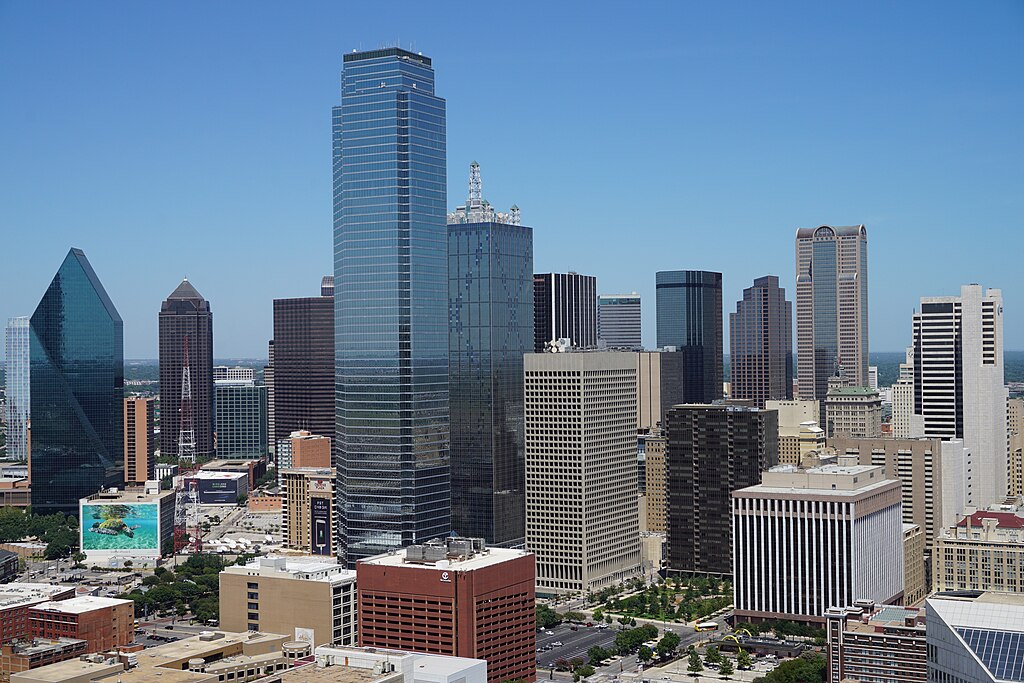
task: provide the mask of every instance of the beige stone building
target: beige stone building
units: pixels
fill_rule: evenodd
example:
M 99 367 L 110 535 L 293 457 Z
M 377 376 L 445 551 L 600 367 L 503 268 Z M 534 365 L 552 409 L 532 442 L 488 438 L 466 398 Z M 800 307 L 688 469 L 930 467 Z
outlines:
M 288 548 L 305 551 L 315 555 L 330 556 L 336 554 L 336 538 L 337 520 L 335 490 L 336 475 L 334 468 L 319 468 L 308 467 L 283 469 L 278 473 L 283 491 L 282 518 L 283 544 Z
M 862 438 L 881 438 L 881 416 L 882 402 L 878 392 L 868 387 L 850 386 L 837 386 L 829 389 L 825 402 L 826 432 L 828 437 L 843 436 Z
M 935 541 L 933 559 L 933 591 L 973 590 L 1024 593 L 1024 505 L 1019 497 L 1013 505 L 1000 505 L 986 510 L 966 509 L 964 518 L 956 524 L 945 529 Z
M 357 618 L 356 601 L 356 573 L 337 563 L 334 558 L 288 557 L 269 556 L 256 559 L 244 566 L 230 566 L 220 573 L 220 626 L 229 631 L 267 631 L 285 634 L 314 644 L 352 645 L 356 643 Z
M 646 522 L 645 531 L 661 533 L 666 533 L 666 464 L 665 460 L 667 440 L 663 432 L 659 431 L 655 434 L 648 435 L 646 439 L 646 450 L 645 471 L 647 492 L 646 497 Z
M 903 528 L 904 552 L 904 589 L 903 604 L 910 606 L 916 605 L 924 600 L 928 593 L 928 585 L 926 577 L 926 541 L 923 529 L 918 525 L 904 523 Z
M 610 352 L 565 352 L 524 355 L 526 494 L 526 547 L 536 555 L 537 593 L 552 594 L 598 589 L 638 575 L 641 570 L 637 472 L 637 375 L 635 354 Z
M 778 411 L 779 451 L 779 463 L 797 465 L 808 450 L 819 450 L 825 446 L 825 435 L 818 425 L 820 405 L 817 400 L 767 400 L 764 409 Z M 814 446 L 810 445 L 813 440 Z

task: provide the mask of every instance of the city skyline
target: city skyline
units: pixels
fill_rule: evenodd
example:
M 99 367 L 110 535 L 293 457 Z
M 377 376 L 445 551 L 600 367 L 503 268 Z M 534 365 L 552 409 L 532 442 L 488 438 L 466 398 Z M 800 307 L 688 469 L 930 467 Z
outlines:
M 0 320 L 30 313 L 67 247 L 82 247 L 107 278 L 110 294 L 124 316 L 127 358 L 156 358 L 156 334 L 148 311 L 166 294 L 163 283 L 194 276 L 218 305 L 217 357 L 265 357 L 274 298 L 314 295 L 299 272 L 330 270 L 329 158 L 322 151 L 331 124 L 322 107 L 336 101 L 339 57 L 354 48 L 400 42 L 433 55 L 450 101 L 448 185 L 461 188 L 466 164 L 475 157 L 488 168 L 495 205 L 528 205 L 523 221 L 537 228 L 536 270 L 595 273 L 600 294 L 634 291 L 653 302 L 655 270 L 686 268 L 723 271 L 723 301 L 730 306 L 754 277 L 773 273 L 790 293 L 795 291 L 790 242 L 798 226 L 865 224 L 872 235 L 871 349 L 897 352 L 911 341 L 907 314 L 924 294 L 954 295 L 964 282 L 981 281 L 1002 289 L 1011 312 L 1018 297 L 1009 263 L 989 258 L 976 230 L 982 224 L 1014 246 L 1019 239 L 1004 218 L 1021 214 L 1019 163 L 1024 142 L 1014 124 L 1024 104 L 1021 75 L 1006 67 L 1019 61 L 1020 5 L 1001 2 L 972 13 L 950 4 L 925 12 L 913 5 L 791 10 L 657 7 L 619 21 L 613 30 L 587 18 L 577 32 L 530 26 L 536 49 L 524 57 L 516 45 L 485 45 L 472 35 L 450 41 L 448 17 L 418 9 L 378 30 L 366 8 L 350 8 L 342 32 L 329 5 L 281 13 L 264 6 L 243 20 L 248 39 L 216 46 L 214 38 L 239 20 L 226 9 L 211 8 L 198 23 L 195 6 L 126 9 L 74 8 L 62 15 L 28 5 L 0 9 L 0 52 L 11 97 L 0 103 L 0 138 L 5 144 L 0 225 L 16 231 L 27 254 L 0 272 Z M 578 122 L 562 111 L 600 81 L 630 72 L 645 67 L 625 96 Z M 126 258 L 118 236 L 137 229 L 180 236 L 161 245 L 160 257 Z M 650 118 L 667 76 L 686 87 L 669 88 L 675 119 Z M 610 249 L 616 235 L 640 229 L 656 250 Z M 623 128 L 600 153 L 586 149 L 594 131 L 617 121 Z M 1010 315 L 1005 329 L 1009 350 L 1024 349 L 1024 318 Z M 270 276 L 238 288 L 244 265 L 271 269 Z M 603 66 L 592 74 L 576 69 L 587 46 Z M 653 305 L 644 308 L 644 345 L 654 346 Z M 668 220 L 650 195 L 670 197 L 677 209 Z M 526 17 L 501 18 L 507 31 L 526 30 Z M 480 101 L 474 82 L 501 84 Z M 174 39 L 151 36 L 145 29 L 157 22 Z M 60 202 L 48 173 L 61 168 Z M 816 37 L 829 33 L 831 49 L 820 51 Z M 74 121 L 64 115 L 68 98 L 77 102 Z M 167 88 L 184 91 L 166 107 Z M 900 286 L 909 267 L 915 286 Z M 297 238 L 313 250 L 288 249 Z M 927 256 L 908 265 L 908 253 Z M 729 249 L 741 237 L 746 249 Z

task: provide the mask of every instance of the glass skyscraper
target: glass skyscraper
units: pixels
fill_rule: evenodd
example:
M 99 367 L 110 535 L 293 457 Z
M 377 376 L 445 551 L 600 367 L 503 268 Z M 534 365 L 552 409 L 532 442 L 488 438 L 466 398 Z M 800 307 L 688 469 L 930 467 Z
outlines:
M 449 346 L 451 409 L 451 475 L 453 528 L 462 536 L 485 538 L 490 544 L 517 545 L 525 541 L 525 483 L 523 355 L 534 350 L 532 229 L 519 224 L 519 210 L 515 206 L 509 214 L 498 213 L 482 199 L 478 163 L 471 166 L 470 198 L 448 216 Z
M 6 330 L 6 361 L 5 372 L 6 420 L 7 428 L 6 439 L 8 457 L 25 462 L 28 458 L 28 432 L 30 413 L 30 322 L 28 317 L 15 317 L 9 319 Z
M 30 368 L 32 436 L 31 452 L 32 510 L 44 514 L 59 512 L 77 514 L 79 499 L 96 493 L 103 487 L 121 486 L 123 480 L 123 326 L 121 318 L 82 251 L 71 249 L 32 316 L 30 323 Z
M 349 562 L 445 534 L 451 530 L 449 462 L 446 180 L 446 102 L 434 94 L 434 74 L 429 58 L 397 48 L 345 54 L 342 78 L 342 104 L 333 110 L 336 430 L 335 460 L 339 486 L 340 534 Z
M 707 403 L 722 398 L 723 382 L 723 325 L 722 274 L 715 272 L 682 270 L 656 272 L 656 297 L 657 347 L 673 346 L 682 356 L 683 401 L 689 403 Z

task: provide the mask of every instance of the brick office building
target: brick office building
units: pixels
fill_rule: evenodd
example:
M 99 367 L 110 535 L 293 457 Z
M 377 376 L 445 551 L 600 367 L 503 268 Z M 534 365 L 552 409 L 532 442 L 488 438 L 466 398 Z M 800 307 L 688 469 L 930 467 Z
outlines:
M 487 661 L 489 683 L 517 679 L 530 682 L 536 679 L 535 584 L 535 560 L 532 554 L 520 550 L 485 548 L 481 539 L 448 538 L 410 547 L 396 553 L 376 556 L 357 562 L 357 584 L 360 645 L 483 659 Z

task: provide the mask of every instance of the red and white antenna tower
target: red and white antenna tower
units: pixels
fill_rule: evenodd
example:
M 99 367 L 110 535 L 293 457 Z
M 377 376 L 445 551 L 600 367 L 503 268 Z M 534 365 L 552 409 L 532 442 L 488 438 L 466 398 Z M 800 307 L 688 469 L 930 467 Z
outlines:
M 179 408 L 180 418 L 180 425 L 178 439 L 178 456 L 179 462 L 184 460 L 193 464 L 196 460 L 196 446 L 193 422 L 193 409 L 190 364 L 188 348 L 188 336 L 184 336 L 184 344 L 182 374 L 181 399 Z

